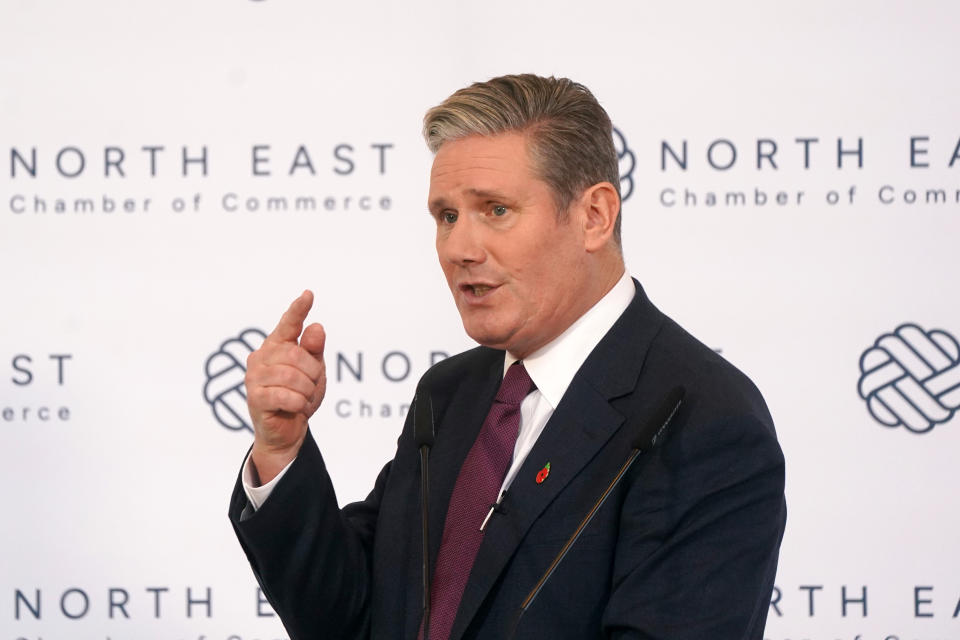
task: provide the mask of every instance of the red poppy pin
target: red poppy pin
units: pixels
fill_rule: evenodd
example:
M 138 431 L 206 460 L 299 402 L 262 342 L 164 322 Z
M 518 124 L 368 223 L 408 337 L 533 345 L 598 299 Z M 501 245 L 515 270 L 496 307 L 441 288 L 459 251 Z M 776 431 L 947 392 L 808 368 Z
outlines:
M 542 484 L 546 480 L 549 475 L 551 466 L 549 462 L 536 474 L 536 480 L 537 484 Z

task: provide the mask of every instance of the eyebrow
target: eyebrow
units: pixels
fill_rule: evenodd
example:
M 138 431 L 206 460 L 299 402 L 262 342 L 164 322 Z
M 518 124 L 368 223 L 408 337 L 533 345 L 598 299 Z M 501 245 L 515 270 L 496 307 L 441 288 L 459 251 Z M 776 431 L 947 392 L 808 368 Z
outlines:
M 476 197 L 491 199 L 504 199 L 507 197 L 500 192 L 491 190 L 473 189 L 469 189 L 465 192 Z

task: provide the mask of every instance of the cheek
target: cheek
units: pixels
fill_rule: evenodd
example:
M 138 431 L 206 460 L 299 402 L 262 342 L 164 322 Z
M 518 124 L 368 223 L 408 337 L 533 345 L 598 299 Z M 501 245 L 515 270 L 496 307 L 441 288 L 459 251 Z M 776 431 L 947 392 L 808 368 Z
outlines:
M 536 283 L 531 286 L 529 293 L 532 301 L 535 301 L 541 312 L 549 314 L 556 314 L 562 307 L 571 303 L 570 296 L 582 288 L 580 282 L 585 274 L 585 268 L 579 260 L 579 256 L 574 252 L 564 252 L 564 248 L 558 246 L 556 251 L 549 253 L 537 266 L 537 274 Z
M 557 279 L 549 264 L 541 263 L 532 265 L 522 273 L 513 292 L 516 299 L 516 305 L 522 311 L 523 315 L 530 317 L 539 316 L 550 312 L 550 308 L 553 303 L 552 299 L 561 284 Z
M 453 266 L 446 261 L 441 258 L 439 262 L 440 267 L 448 284 L 452 286 L 453 270 Z

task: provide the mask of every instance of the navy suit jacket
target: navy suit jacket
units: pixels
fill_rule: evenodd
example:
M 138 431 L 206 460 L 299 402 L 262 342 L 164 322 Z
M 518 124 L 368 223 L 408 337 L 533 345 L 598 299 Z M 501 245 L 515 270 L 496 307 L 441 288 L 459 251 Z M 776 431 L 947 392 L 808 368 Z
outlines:
M 625 638 L 679 640 L 762 639 L 785 521 L 784 462 L 764 400 L 749 379 L 655 308 L 638 284 L 635 299 L 584 362 L 513 482 L 499 512 L 488 523 L 450 638 L 505 640 L 522 602 L 628 456 L 636 430 L 675 385 L 685 385 L 686 396 L 666 435 L 654 450 L 640 456 L 521 619 L 515 638 Z M 253 511 L 238 480 L 230 503 L 230 519 L 265 594 L 293 638 L 416 638 L 421 619 L 421 530 L 419 506 L 419 455 L 413 441 L 412 416 L 408 415 L 394 459 L 384 467 L 367 499 L 339 509 L 322 457 L 309 433 L 298 457 L 261 509 Z M 437 433 L 430 459 L 431 568 L 435 563 L 448 504 L 458 471 L 482 424 L 502 377 L 503 352 L 480 347 L 440 362 L 428 372 Z M 550 476 L 541 484 L 534 482 L 538 471 L 550 462 Z

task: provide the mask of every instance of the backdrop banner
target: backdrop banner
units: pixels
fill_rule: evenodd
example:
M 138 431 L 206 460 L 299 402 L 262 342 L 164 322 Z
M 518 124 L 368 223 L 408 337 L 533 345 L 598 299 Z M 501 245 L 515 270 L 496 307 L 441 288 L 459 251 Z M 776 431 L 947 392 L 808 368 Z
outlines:
M 417 379 L 431 364 L 471 346 L 437 264 L 426 200 L 431 157 L 420 136 L 422 113 L 460 87 L 507 72 L 570 76 L 592 89 L 615 121 L 623 194 L 623 239 L 627 266 L 660 308 L 754 379 L 770 405 L 786 457 L 788 520 L 766 631 L 768 640 L 940 640 L 960 638 L 960 516 L 954 478 L 960 441 L 960 257 L 960 95 L 955 86 L 960 6 L 949 2 L 660 3 L 557 1 L 317 3 L 304 0 L 9 1 L 0 6 L 0 439 L 4 515 L 0 527 L 0 640 L 278 640 L 287 634 L 259 590 L 226 517 L 228 496 L 252 436 L 243 393 L 244 362 L 303 288 L 313 289 L 317 300 L 309 319 L 327 327 L 328 398 L 311 422 L 342 504 L 363 498 L 393 452 Z

